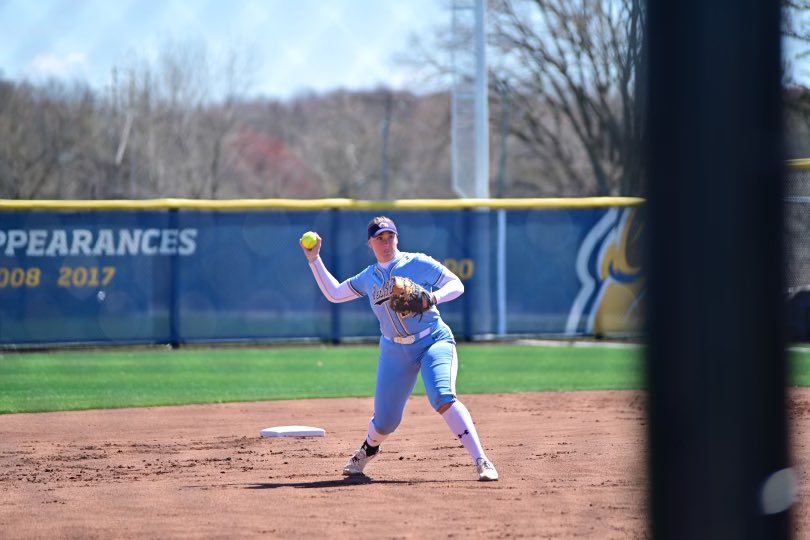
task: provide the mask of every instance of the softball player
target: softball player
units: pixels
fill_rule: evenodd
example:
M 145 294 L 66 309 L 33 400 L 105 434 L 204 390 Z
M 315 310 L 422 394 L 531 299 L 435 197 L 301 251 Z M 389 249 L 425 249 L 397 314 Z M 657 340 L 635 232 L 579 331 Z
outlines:
M 380 324 L 381 336 L 373 415 L 368 425 L 367 437 L 343 469 L 343 475 L 361 475 L 367 465 L 379 455 L 381 443 L 396 430 L 402 420 L 407 401 L 413 390 L 419 373 L 421 373 L 429 401 L 469 453 L 475 465 L 480 481 L 498 481 L 498 473 L 484 452 L 469 412 L 456 396 L 455 385 L 458 364 L 454 336 L 434 305 L 455 299 L 463 293 L 464 287 L 460 279 L 436 260 L 424 254 L 398 251 L 398 234 L 395 222 L 384 216 L 373 218 L 368 225 L 368 244 L 378 261 L 356 275 L 340 283 L 330 274 L 319 256 L 322 240 L 319 235 L 316 245 L 309 250 L 301 245 L 320 290 L 328 300 L 335 303 L 345 302 L 366 296 Z M 431 292 L 433 307 L 425 303 L 426 311 L 420 315 L 404 317 L 390 309 L 389 301 L 393 276 L 408 277 Z

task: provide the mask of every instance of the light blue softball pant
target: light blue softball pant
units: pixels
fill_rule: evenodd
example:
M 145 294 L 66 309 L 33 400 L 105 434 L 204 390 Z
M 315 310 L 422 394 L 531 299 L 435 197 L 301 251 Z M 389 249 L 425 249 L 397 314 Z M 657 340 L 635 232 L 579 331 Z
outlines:
M 380 354 L 378 363 L 373 422 L 376 430 L 384 434 L 393 433 L 399 425 L 403 417 L 407 401 L 414 389 L 418 374 L 421 372 L 427 395 L 432 407 L 436 410 L 456 400 L 455 386 L 458 364 L 455 344 L 452 333 L 447 326 L 440 325 L 433 333 L 412 344 L 397 344 L 382 336 L 380 342 Z

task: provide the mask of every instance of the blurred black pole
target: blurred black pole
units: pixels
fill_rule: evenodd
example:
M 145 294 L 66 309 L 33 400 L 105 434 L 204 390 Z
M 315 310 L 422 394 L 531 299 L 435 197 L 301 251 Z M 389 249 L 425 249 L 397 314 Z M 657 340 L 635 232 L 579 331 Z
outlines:
M 782 154 L 780 84 L 780 2 L 776 0 L 648 0 L 649 108 L 647 117 L 650 242 L 648 246 L 650 280 L 648 335 L 649 436 L 651 491 L 651 525 L 654 538 L 703 539 L 777 539 L 790 537 L 789 511 L 794 477 L 788 468 L 788 444 L 786 414 L 786 362 L 782 308 Z

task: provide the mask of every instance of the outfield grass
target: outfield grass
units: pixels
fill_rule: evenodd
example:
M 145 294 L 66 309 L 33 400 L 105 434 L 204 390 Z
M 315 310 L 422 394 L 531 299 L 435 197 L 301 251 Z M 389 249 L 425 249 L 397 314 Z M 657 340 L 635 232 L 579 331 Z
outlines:
M 287 399 L 368 396 L 373 395 L 377 346 L 233 348 L 158 350 L 59 351 L 44 353 L 3 354 L 0 358 L 0 413 L 29 412 Z M 457 389 L 460 394 L 576 390 L 639 389 L 643 387 L 643 350 L 636 347 L 551 347 L 508 345 L 460 345 Z M 810 350 L 791 352 L 792 383 L 803 386 L 810 385 Z M 416 389 L 417 394 L 425 393 L 420 380 Z

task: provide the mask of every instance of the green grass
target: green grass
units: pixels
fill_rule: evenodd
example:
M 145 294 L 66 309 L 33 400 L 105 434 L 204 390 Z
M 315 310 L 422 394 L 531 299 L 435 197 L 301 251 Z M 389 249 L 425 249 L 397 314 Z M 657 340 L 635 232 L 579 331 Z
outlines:
M 377 354 L 377 346 L 298 347 L 183 349 L 174 351 L 154 349 L 140 350 L 62 351 L 0 355 L 0 413 L 30 412 L 287 399 L 368 396 L 373 395 Z M 459 394 L 576 390 L 638 389 L 643 387 L 643 350 L 638 348 L 580 347 L 542 347 L 511 345 L 460 345 L 459 350 L 459 370 L 457 388 Z M 810 349 L 791 351 L 792 384 L 810 387 Z M 425 393 L 420 380 L 416 389 L 417 394 Z
M 790 385 L 804 387 L 810 386 L 810 348 L 803 346 L 791 348 L 789 356 L 790 362 Z

